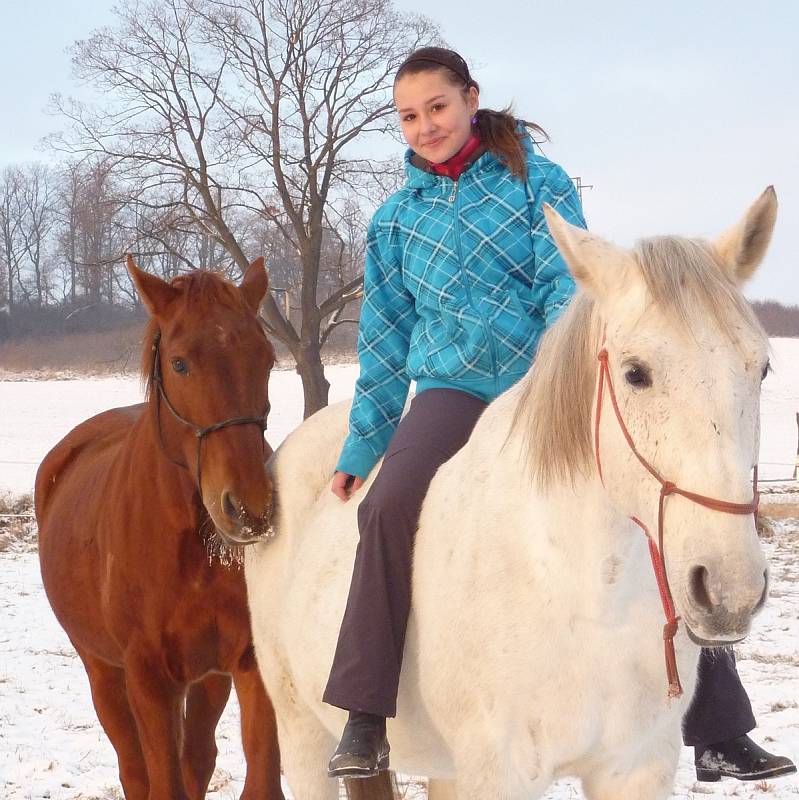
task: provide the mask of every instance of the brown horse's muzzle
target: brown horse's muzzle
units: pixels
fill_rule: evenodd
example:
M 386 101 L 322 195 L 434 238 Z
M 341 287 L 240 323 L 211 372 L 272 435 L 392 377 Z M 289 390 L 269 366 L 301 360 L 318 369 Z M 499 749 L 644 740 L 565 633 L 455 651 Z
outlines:
M 223 490 L 218 507 L 222 513 L 218 515 L 210 514 L 220 534 L 229 544 L 242 545 L 251 544 L 270 539 L 274 536 L 274 530 L 272 525 L 273 513 L 273 498 L 272 487 L 270 482 L 267 502 L 263 504 L 263 508 L 256 509 L 244 502 L 231 490 Z M 221 515 L 222 519 L 216 519 Z

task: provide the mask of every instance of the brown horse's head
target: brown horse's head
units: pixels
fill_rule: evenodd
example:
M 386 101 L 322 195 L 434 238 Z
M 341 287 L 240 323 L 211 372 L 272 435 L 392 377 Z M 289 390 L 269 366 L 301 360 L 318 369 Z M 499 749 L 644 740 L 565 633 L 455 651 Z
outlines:
M 128 270 L 151 317 L 145 336 L 142 371 L 147 380 L 148 400 L 164 455 L 187 469 L 197 485 L 203 503 L 218 532 L 230 544 L 247 544 L 270 532 L 272 509 L 272 485 L 264 464 L 269 450 L 264 441 L 263 430 L 269 410 L 268 379 L 276 355 L 256 314 L 269 284 L 262 257 L 250 264 L 239 287 L 211 272 L 195 271 L 167 282 L 138 268 L 128 255 Z

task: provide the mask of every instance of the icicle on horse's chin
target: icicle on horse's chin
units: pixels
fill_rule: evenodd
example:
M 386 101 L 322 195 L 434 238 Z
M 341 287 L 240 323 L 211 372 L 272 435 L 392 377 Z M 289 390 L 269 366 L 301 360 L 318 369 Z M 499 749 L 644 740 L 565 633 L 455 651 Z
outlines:
M 430 797 L 468 799 L 537 798 L 561 775 L 579 776 L 588 800 L 659 800 L 670 796 L 680 747 L 680 722 L 693 691 L 700 644 L 730 643 L 744 636 L 764 598 L 768 573 L 755 531 L 752 471 L 757 460 L 760 383 L 767 367 L 768 341 L 737 287 L 754 272 L 765 253 L 776 216 L 776 196 L 769 187 L 738 223 L 712 244 L 674 237 L 643 240 L 631 251 L 620 249 L 546 210 L 551 231 L 581 289 L 560 321 L 546 334 L 529 375 L 487 408 L 466 446 L 435 474 L 422 511 L 414 555 L 413 609 L 407 638 L 397 718 L 388 725 L 393 769 L 432 777 Z M 357 501 L 343 504 L 326 489 L 347 428 L 348 406 L 340 403 L 315 414 L 289 436 L 274 458 L 274 480 L 281 499 L 274 542 L 248 551 L 245 567 L 258 661 L 278 714 L 284 772 L 295 797 L 334 800 L 338 790 L 325 768 L 343 725 L 343 713 L 320 703 L 345 603 L 357 539 Z M 671 698 L 663 653 L 664 606 L 676 631 Z M 643 525 L 663 550 L 659 593 Z M 378 797 L 381 783 L 361 783 L 359 797 Z

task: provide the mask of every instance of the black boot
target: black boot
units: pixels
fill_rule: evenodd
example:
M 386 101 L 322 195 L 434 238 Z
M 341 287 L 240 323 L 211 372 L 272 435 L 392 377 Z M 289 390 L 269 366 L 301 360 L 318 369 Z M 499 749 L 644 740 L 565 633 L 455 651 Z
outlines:
M 717 781 L 724 777 L 730 777 L 745 781 L 761 780 L 796 773 L 796 766 L 789 758 L 771 754 L 752 741 L 748 735 L 743 735 L 724 742 L 695 747 L 695 763 L 697 780 L 710 782 Z
M 384 717 L 363 712 L 350 711 L 348 721 L 344 729 L 341 740 L 329 763 L 328 776 L 338 778 L 370 778 L 389 768 L 389 746 L 386 735 L 386 721 Z

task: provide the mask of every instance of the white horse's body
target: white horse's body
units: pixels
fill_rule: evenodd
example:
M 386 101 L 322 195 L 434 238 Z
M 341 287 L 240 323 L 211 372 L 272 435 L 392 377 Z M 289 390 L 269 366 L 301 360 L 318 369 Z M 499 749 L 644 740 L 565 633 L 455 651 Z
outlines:
M 413 603 L 401 679 L 397 718 L 389 723 L 392 769 L 451 781 L 457 800 L 538 798 L 559 775 L 579 775 L 590 800 L 660 800 L 670 795 L 680 746 L 680 721 L 693 692 L 698 651 L 682 624 L 676 638 L 677 660 L 685 694 L 669 700 L 663 654 L 663 613 L 644 535 L 629 516 L 635 515 L 655 531 L 658 487 L 628 449 L 612 411 L 603 414 L 600 430 L 604 483 L 572 441 L 574 468 L 567 479 L 544 475 L 550 454 L 528 451 L 540 440 L 526 435 L 526 404 L 546 403 L 547 386 L 536 389 L 534 373 L 488 406 L 465 447 L 436 473 L 422 509 L 414 557 Z M 606 287 L 608 267 L 594 237 L 551 219 L 552 230 L 574 273 L 595 300 L 583 316 L 573 308 L 559 326 L 587 323 L 586 350 L 598 353 L 604 326 L 621 410 L 637 445 L 666 477 L 693 491 L 740 503 L 750 499 L 749 469 L 756 458 L 759 373 L 765 362 L 766 342 L 749 320 L 732 315 L 726 332 L 709 323 L 690 332 L 668 322 L 617 250 L 623 281 Z M 284 771 L 297 800 L 337 798 L 337 785 L 326 777 L 326 765 L 343 725 L 344 713 L 321 703 L 345 605 L 357 540 L 356 504 L 370 483 L 346 504 L 329 492 L 330 478 L 347 429 L 348 404 L 338 404 L 315 414 L 286 439 L 273 460 L 279 508 L 276 540 L 248 552 L 246 571 L 257 657 L 277 713 Z M 763 595 L 765 566 L 751 516 L 723 514 L 672 497 L 666 519 L 666 561 L 676 606 L 697 637 L 717 641 L 740 639 Z M 579 355 L 554 342 L 538 359 L 568 357 L 550 369 L 579 370 Z M 652 386 L 624 385 L 632 357 L 652 373 Z M 593 361 L 573 383 L 590 387 Z M 708 347 L 717 354 L 707 366 Z

